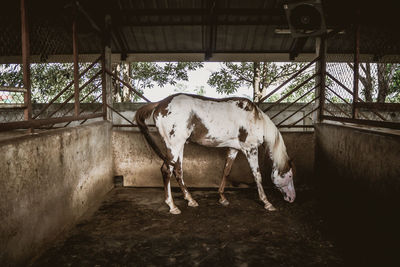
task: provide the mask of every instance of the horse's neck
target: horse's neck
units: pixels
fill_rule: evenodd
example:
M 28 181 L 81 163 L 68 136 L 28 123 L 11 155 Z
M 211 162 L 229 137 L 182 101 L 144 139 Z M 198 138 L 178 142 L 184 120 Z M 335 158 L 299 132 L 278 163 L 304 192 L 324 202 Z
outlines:
M 271 159 L 276 168 L 278 168 L 280 171 L 284 169 L 288 161 L 288 157 L 283 139 L 279 131 L 273 122 L 269 118 L 268 116 L 264 114 L 264 140 L 268 147 Z

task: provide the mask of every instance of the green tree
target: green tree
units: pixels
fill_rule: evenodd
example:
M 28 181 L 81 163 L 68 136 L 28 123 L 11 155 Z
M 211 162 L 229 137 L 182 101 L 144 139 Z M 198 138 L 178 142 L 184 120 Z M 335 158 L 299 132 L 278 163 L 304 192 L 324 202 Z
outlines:
M 150 89 L 157 85 L 162 87 L 168 84 L 174 85 L 179 81 L 188 81 L 188 72 L 203 67 L 203 63 L 199 62 L 189 62 L 167 63 L 162 64 L 143 62 L 136 62 L 134 63 L 126 63 L 114 64 L 113 71 L 121 78 L 130 84 L 137 90 L 143 93 L 145 89 Z M 31 77 L 32 99 L 33 103 L 47 103 L 52 99 L 73 80 L 73 63 L 40 63 L 38 64 L 31 64 Z M 23 87 L 23 81 L 21 65 L 16 64 L 0 65 L 0 86 L 8 86 Z M 91 92 L 84 102 L 90 102 L 94 100 L 101 101 L 99 97 L 101 93 L 101 74 L 96 79 L 92 80 L 81 92 L 81 98 Z M 114 81 L 114 99 L 121 102 L 128 101 L 136 101 L 141 98 L 133 94 L 128 89 L 120 83 Z M 95 74 L 101 70 L 101 64 L 96 64 L 87 72 L 80 77 L 80 86 L 82 86 L 92 78 Z M 57 99 L 56 103 L 64 102 L 73 92 L 74 88 L 71 86 L 66 92 Z M 79 64 L 81 72 L 91 64 L 89 63 Z
M 360 63 L 360 69 L 359 80 L 361 84 L 360 91 L 366 102 L 375 102 L 383 103 L 388 101 L 391 102 L 400 102 L 400 64 L 386 63 Z M 354 70 L 353 63 L 348 65 Z
M 243 62 L 239 63 L 227 62 L 223 62 L 220 70 L 212 73 L 208 81 L 209 85 L 216 88 L 216 92 L 230 94 L 236 92 L 239 87 L 244 86 L 250 87 L 253 89 L 254 101 L 257 102 L 268 93 L 269 88 L 282 82 L 305 65 L 302 63 L 289 63 L 285 64 L 269 62 Z M 270 101 L 274 99 L 269 99 Z
M 135 62 L 133 63 L 123 63 L 115 64 L 113 67 L 114 72 L 122 79 L 132 85 L 137 90 L 142 93 L 147 89 L 151 89 L 156 85 L 162 87 L 166 85 L 177 85 L 179 81 L 188 81 L 188 72 L 204 67 L 202 62 L 170 62 L 161 64 L 149 62 Z M 116 82 L 114 86 L 115 91 L 114 92 L 115 101 L 119 102 L 130 101 L 136 101 L 141 98 L 133 94 L 126 87 L 121 84 Z

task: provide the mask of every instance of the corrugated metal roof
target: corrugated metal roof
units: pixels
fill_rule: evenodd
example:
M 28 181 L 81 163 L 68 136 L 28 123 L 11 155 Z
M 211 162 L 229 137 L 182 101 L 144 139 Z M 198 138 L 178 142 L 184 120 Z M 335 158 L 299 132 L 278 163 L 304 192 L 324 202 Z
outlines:
M 242 60 L 251 54 L 275 54 L 282 60 L 287 60 L 293 41 L 291 34 L 277 34 L 274 30 L 288 28 L 283 6 L 283 0 L 172 0 L 128 0 L 106 1 L 82 0 L 78 2 L 81 8 L 78 20 L 79 54 L 99 55 L 102 49 L 102 37 L 93 29 L 92 24 L 103 30 L 105 14 L 110 14 L 112 22 L 111 43 L 113 53 L 137 60 L 139 55 L 152 54 L 153 59 L 158 55 L 171 54 L 171 59 L 180 52 L 193 59 L 189 54 L 211 54 L 211 60 L 217 58 L 225 60 L 224 55 L 243 54 Z M 72 55 L 71 25 L 73 17 L 73 1 L 67 0 L 52 1 L 48 0 L 31 1 L 28 10 L 30 15 L 31 53 L 35 60 L 63 60 L 60 55 Z M 328 28 L 346 29 L 344 34 L 334 36 L 328 40 L 328 53 L 352 53 L 354 44 L 351 21 L 357 2 L 351 4 L 343 0 L 325 0 L 324 5 Z M 10 1 L 0 12 L 0 62 L 17 61 L 21 52 L 19 9 L 18 1 Z M 381 37 L 390 40 L 387 53 L 400 54 L 399 36 L 388 31 L 391 38 Z M 311 54 L 315 52 L 315 38 L 308 38 L 300 53 Z M 379 48 L 364 46 L 363 51 L 367 53 L 378 53 Z M 395 1 L 383 1 L 392 3 L 392 6 L 381 7 L 377 12 L 390 12 Z M 381 19 L 377 21 L 372 19 L 371 25 L 381 27 Z M 365 35 L 372 39 L 376 32 L 371 31 Z M 64 56 L 68 61 L 69 56 Z

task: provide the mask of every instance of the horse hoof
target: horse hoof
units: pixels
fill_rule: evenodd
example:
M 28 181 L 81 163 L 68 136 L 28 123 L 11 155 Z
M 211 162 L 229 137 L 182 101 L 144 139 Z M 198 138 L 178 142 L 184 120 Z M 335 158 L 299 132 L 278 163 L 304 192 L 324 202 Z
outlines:
M 200 205 L 194 200 L 192 200 L 188 202 L 188 206 L 193 207 L 197 207 Z
M 229 205 L 229 201 L 226 199 L 219 199 L 219 203 L 224 206 L 228 206 Z
M 270 211 L 276 211 L 277 209 L 271 204 L 267 204 L 263 207 L 267 210 Z
M 176 215 L 180 214 L 182 212 L 178 209 L 180 208 L 174 207 L 176 208 L 170 209 L 170 213 Z

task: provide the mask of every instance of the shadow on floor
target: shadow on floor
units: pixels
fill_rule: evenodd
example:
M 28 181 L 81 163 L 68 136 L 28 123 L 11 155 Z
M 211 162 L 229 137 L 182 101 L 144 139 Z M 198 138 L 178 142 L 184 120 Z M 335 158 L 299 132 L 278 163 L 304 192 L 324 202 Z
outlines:
M 107 197 L 98 210 L 88 219 L 83 221 L 37 259 L 31 266 L 197 266 L 344 266 L 341 250 L 320 231 L 323 220 L 316 212 L 316 201 L 311 191 L 298 189 L 298 199 L 292 204 L 283 201 L 282 197 L 275 190 L 267 189 L 267 196 L 279 211 L 269 212 L 263 209 L 255 188 L 227 191 L 226 195 L 231 204 L 226 208 L 219 204 L 217 190 L 192 190 L 193 196 L 201 206 L 194 208 L 188 207 L 178 191 L 174 192 L 175 202 L 182 212 L 179 216 L 168 214 L 168 207 L 163 202 L 164 190 L 156 188 L 116 188 Z

